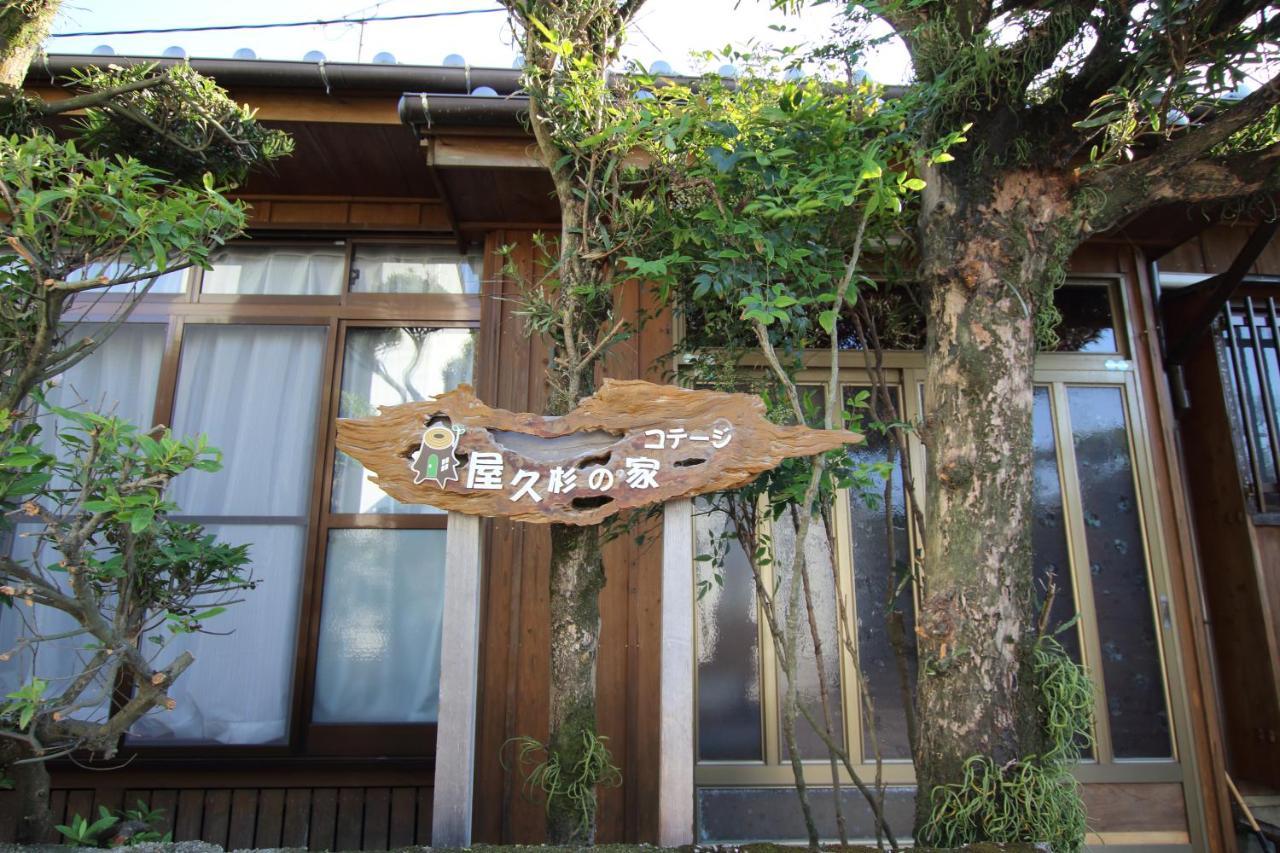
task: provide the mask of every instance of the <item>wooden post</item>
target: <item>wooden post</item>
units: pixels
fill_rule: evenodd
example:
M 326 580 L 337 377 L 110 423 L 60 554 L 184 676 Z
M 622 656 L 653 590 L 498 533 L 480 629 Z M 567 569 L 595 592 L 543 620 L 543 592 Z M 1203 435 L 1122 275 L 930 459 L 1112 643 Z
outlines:
M 434 797 L 431 843 L 433 847 L 468 847 L 471 842 L 480 621 L 481 567 L 481 520 L 478 516 L 448 512 L 446 566 L 441 652 L 440 691 L 434 783 Z
M 658 814 L 658 842 L 660 846 L 671 847 L 692 844 L 694 839 L 694 794 L 693 773 L 695 748 L 693 726 L 694 695 L 693 629 L 694 621 L 692 500 L 684 498 L 668 501 L 664 506 L 661 642 Z

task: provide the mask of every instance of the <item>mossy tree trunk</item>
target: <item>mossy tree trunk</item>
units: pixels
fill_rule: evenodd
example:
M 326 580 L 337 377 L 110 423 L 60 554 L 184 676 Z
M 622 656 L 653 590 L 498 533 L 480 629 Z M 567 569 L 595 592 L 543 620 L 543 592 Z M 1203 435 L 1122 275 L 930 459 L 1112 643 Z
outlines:
M 552 550 L 550 603 L 552 638 L 550 668 L 550 751 L 559 759 L 562 775 L 568 774 L 583 761 L 590 742 L 596 735 L 596 667 L 600 629 L 599 593 L 605 581 L 598 528 L 556 524 L 551 527 Z M 574 802 L 560 798 L 551 803 L 548 812 L 548 840 L 553 843 L 594 843 L 595 825 L 593 819 L 587 820 Z
M 0 86 L 21 87 L 26 76 L 29 65 L 49 33 L 60 4 L 61 0 L 16 0 L 0 5 Z
M 976 754 L 992 757 L 997 765 L 1037 752 L 1039 735 L 1026 653 L 1034 637 L 1031 543 L 1032 447 L 1031 422 L 1037 315 L 1049 299 L 1075 241 L 1063 235 L 1064 223 L 1072 221 L 1066 195 L 1053 179 L 1027 172 L 999 176 L 978 193 L 933 175 L 922 221 L 923 276 L 928 296 L 928 332 L 925 437 L 928 453 L 925 543 L 919 624 L 918 742 L 915 756 L 918 784 L 917 827 L 922 825 L 931 807 L 928 793 L 936 786 L 962 781 L 965 761 Z
M 44 761 L 23 761 L 35 757 L 31 749 L 21 742 L 10 740 L 0 746 L 0 766 L 13 782 L 13 790 L 5 809 L 12 809 L 15 827 L 15 841 L 20 844 L 36 844 L 43 843 L 54 834 L 54 821 L 50 806 L 50 776 Z
M 554 249 L 549 249 L 545 275 L 527 285 L 524 309 L 530 331 L 540 334 L 548 345 L 548 415 L 565 415 L 594 392 L 601 361 L 612 345 L 625 337 L 631 322 L 613 316 L 619 259 L 634 245 L 627 205 L 629 194 L 620 187 L 621 165 L 633 147 L 629 129 L 613 107 L 620 102 L 618 90 L 609 85 L 609 68 L 617 59 L 625 39 L 625 26 L 645 0 L 503 0 L 521 37 L 524 60 L 523 85 L 529 96 L 529 121 L 539 155 L 548 168 L 560 210 L 560 227 Z M 552 525 L 550 609 L 551 621 L 548 761 L 557 767 L 559 778 L 548 800 L 547 840 L 552 843 L 593 843 L 596 823 L 596 786 L 602 782 L 617 782 L 616 768 L 608 763 L 596 729 L 596 666 L 600 629 L 599 594 L 605 582 L 599 526 Z

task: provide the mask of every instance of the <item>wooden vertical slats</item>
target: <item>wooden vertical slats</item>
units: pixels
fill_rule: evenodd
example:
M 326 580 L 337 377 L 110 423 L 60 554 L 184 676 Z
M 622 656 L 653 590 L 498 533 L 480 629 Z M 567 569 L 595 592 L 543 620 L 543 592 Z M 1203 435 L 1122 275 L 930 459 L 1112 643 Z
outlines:
M 162 834 L 171 833 L 176 840 L 175 823 L 179 791 L 171 789 L 163 789 L 150 792 L 149 806 L 153 813 L 159 813 L 158 831 Z
M 292 788 L 287 790 L 285 797 L 280 846 L 305 848 L 309 846 L 311 810 L 311 790 L 304 788 Z
M 377 787 L 365 789 L 363 838 L 361 850 L 386 850 L 388 846 L 391 799 L 390 788 Z
M 50 807 L 54 825 L 62 824 L 67 825 L 69 821 L 67 811 L 68 791 L 54 790 L 50 797 Z M 57 842 L 62 836 L 55 830 L 51 836 L 45 840 L 51 843 Z
M 173 837 L 175 841 L 198 840 L 202 839 L 202 832 L 205 798 L 205 792 L 197 789 L 179 791 L 177 801 L 176 812 L 174 816 Z
M 91 823 L 96 819 L 96 810 L 94 806 L 94 792 L 90 790 L 77 790 L 66 792 L 64 804 L 60 810 L 63 814 L 59 822 L 69 825 L 70 821 L 77 815 L 84 818 Z
M 624 534 L 606 543 L 602 549 L 606 581 L 599 595 L 601 621 L 600 646 L 597 661 L 597 722 L 599 734 L 608 738 L 607 744 L 614 764 L 623 769 L 622 786 L 601 788 L 598 793 L 597 842 L 616 843 L 626 839 L 626 818 L 627 796 L 632 784 L 630 743 L 628 737 L 628 670 L 631 662 L 628 655 L 631 613 L 628 605 L 635 554 L 634 536 Z M 625 379 L 639 378 L 642 371 L 638 338 L 632 338 L 615 345 L 605 360 L 603 373 L 611 377 Z M 614 309 L 620 317 L 637 317 L 639 287 L 629 282 L 618 290 Z
M 137 810 L 141 807 L 145 807 L 148 811 L 151 807 L 152 792 L 150 790 L 129 788 L 124 790 L 122 797 L 122 801 L 121 808 L 126 811 L 133 810 Z
M 414 845 L 415 841 L 416 817 L 416 789 L 407 787 L 398 787 L 390 790 L 390 819 L 387 843 L 390 850 Z
M 282 830 L 285 802 L 285 790 L 280 788 L 261 790 L 258 794 L 256 827 L 254 834 L 254 846 L 258 848 L 275 848 L 281 846 Z
M 227 842 L 231 808 L 231 791 L 224 789 L 213 789 L 205 792 L 200 838 L 204 841 L 226 847 Z
M 245 849 L 254 847 L 255 826 L 257 821 L 258 791 L 254 789 L 236 789 L 232 794 L 228 833 L 228 838 L 226 846 L 227 850 Z
M 363 829 L 363 809 L 364 791 L 360 788 L 341 788 L 338 792 L 337 818 L 333 850 L 351 850 L 358 849 L 362 843 Z
M 415 843 L 420 846 L 427 846 L 431 844 L 431 832 L 432 826 L 434 789 L 430 787 L 421 787 L 416 789 L 416 802 L 417 808 L 415 836 Z
M 123 808 L 125 801 L 125 791 L 123 787 L 112 786 L 96 788 L 93 793 L 92 819 L 99 815 L 101 808 L 105 808 L 109 811 L 114 812 Z
M 530 800 L 521 794 L 519 776 L 501 769 L 498 755 L 509 738 L 526 735 L 545 740 L 548 734 L 549 609 L 549 539 L 546 527 L 495 520 L 488 528 L 484 594 L 481 699 L 477 737 L 474 837 L 477 841 L 533 843 L 544 839 L 545 814 L 540 799 Z M 597 833 L 600 842 L 650 840 L 656 831 L 657 727 L 649 708 L 658 688 L 660 615 L 661 524 L 655 524 L 643 546 L 626 535 L 605 546 L 606 583 L 600 601 L 602 622 L 597 694 L 599 728 L 624 776 L 623 787 L 601 789 Z M 493 264 L 486 269 L 476 385 L 484 402 L 516 411 L 541 411 L 545 401 L 545 347 L 524 337 L 521 320 L 515 313 L 520 288 Z M 604 374 L 618 378 L 671 379 L 658 360 L 671 350 L 671 314 L 660 313 L 610 354 Z M 501 244 L 516 246 L 509 258 L 528 281 L 537 281 L 537 255 L 528 232 L 494 232 L 487 243 L 488 257 Z M 618 313 L 632 318 L 655 305 L 641 286 L 630 282 L 619 291 Z
M 334 850 L 337 809 L 337 790 L 331 788 L 313 789 L 311 799 L 309 846 L 311 850 Z

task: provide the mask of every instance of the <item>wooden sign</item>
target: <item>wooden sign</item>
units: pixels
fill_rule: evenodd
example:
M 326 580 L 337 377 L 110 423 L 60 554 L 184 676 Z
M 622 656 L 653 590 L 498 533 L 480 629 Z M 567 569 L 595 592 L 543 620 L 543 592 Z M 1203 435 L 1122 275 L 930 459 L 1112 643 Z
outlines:
M 431 400 L 380 408 L 377 418 L 339 419 L 337 446 L 375 472 L 372 481 L 395 499 L 474 515 L 510 517 L 520 521 L 595 524 L 618 511 L 742 486 L 788 457 L 809 456 L 863 440 L 857 433 L 775 425 L 766 419 L 763 401 L 753 395 L 688 389 L 639 381 L 606 380 L 599 392 L 562 417 L 515 413 L 486 405 L 465 385 Z

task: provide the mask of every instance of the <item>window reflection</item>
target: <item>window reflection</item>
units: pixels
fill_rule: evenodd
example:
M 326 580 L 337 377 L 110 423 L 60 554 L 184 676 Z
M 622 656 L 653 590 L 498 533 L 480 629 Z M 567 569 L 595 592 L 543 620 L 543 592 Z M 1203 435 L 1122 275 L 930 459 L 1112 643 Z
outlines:
M 911 584 L 906 581 L 910 557 L 905 500 L 901 470 L 895 465 L 890 481 L 889 505 L 885 504 L 884 478 L 870 471 L 870 482 L 865 490 L 853 489 L 850 494 L 854 586 L 856 598 L 858 659 L 875 712 L 875 734 L 882 758 L 910 759 L 910 744 L 898 656 L 891 639 L 889 612 L 891 595 L 894 609 L 901 613 L 908 697 L 914 697 L 917 669 L 914 601 Z M 864 441 L 848 450 L 856 464 L 868 465 L 886 462 L 889 437 L 879 431 L 865 430 Z M 863 758 L 875 760 L 869 721 L 863 717 Z M 845 391 L 849 399 L 866 388 L 852 388 Z M 893 555 L 891 560 L 888 522 L 892 528 Z
M 352 293 L 411 293 L 434 294 L 479 294 L 482 263 L 481 255 L 462 255 L 443 247 L 391 245 L 361 245 L 356 250 L 353 265 L 351 289 Z
M 376 416 L 379 407 L 424 400 L 471 381 L 475 332 L 467 329 L 438 329 L 419 327 L 353 328 L 347 333 L 338 416 L 355 418 Z M 368 479 L 368 473 L 359 462 L 339 451 L 335 460 L 332 507 L 334 513 L 439 513 L 439 509 L 423 504 L 408 505 L 394 500 Z
M 1060 287 L 1054 292 L 1054 302 L 1061 315 L 1061 320 L 1056 328 L 1057 343 L 1052 350 L 1058 352 L 1099 353 L 1119 353 L 1112 309 L 1110 288 L 1105 286 L 1068 284 Z

